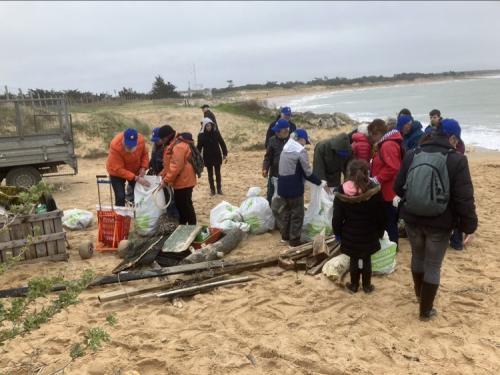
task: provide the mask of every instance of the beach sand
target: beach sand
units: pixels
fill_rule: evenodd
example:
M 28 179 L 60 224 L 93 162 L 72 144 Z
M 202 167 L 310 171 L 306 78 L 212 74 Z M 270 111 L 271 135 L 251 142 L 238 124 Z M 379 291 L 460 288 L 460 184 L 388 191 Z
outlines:
M 463 252 L 448 250 L 442 272 L 442 283 L 435 304 L 440 314 L 435 320 L 425 323 L 418 320 L 418 305 L 415 300 L 410 271 L 410 249 L 406 239 L 402 239 L 396 272 L 390 275 L 374 278 L 375 292 L 370 295 L 359 293 L 352 295 L 322 276 L 309 277 L 302 272 L 287 271 L 278 276 L 276 267 L 248 273 L 258 278 L 251 283 L 218 289 L 173 303 L 168 300 L 134 298 L 102 304 L 96 299 L 100 293 L 121 289 L 119 285 L 91 289 L 81 294 L 81 302 L 56 315 L 39 329 L 10 341 L 0 348 L 0 374 L 51 374 L 65 366 L 64 374 L 348 374 L 497 374 L 500 367 L 500 264 L 496 242 L 500 233 L 497 222 L 500 205 L 500 154 L 476 149 L 468 153 L 475 189 L 480 225 L 473 242 Z M 242 146 L 259 141 L 267 125 L 240 117 L 217 114 L 222 132 L 230 146 L 229 163 L 223 167 L 223 196 L 210 197 L 205 173 L 195 190 L 194 199 L 199 221 L 207 224 L 210 210 L 223 199 L 239 206 L 250 186 L 259 186 L 265 189 L 266 181 L 260 175 L 263 151 L 242 151 Z M 0 286 L 5 288 L 23 285 L 33 276 L 58 275 L 73 279 L 89 267 L 98 274 L 108 274 L 121 261 L 113 254 L 98 254 L 86 261 L 78 257 L 78 244 L 96 236 L 95 222 L 88 230 L 68 232 L 70 261 L 66 262 L 18 265 L 0 276 Z M 105 158 L 80 160 L 80 171 L 77 176 L 53 178 L 59 189 L 54 196 L 62 209 L 79 208 L 95 211 L 97 199 L 95 175 L 105 171 Z M 275 232 L 257 236 L 250 236 L 228 258 L 241 258 L 277 254 L 284 249 L 279 243 L 279 234 Z M 101 326 L 111 335 L 111 341 L 98 351 L 72 361 L 69 355 L 72 344 L 82 341 L 87 328 Z M 168 120 L 178 129 L 184 124 L 199 124 L 199 108 L 133 113 L 154 125 Z M 320 139 L 336 131 L 312 130 L 313 139 Z M 114 327 L 106 324 L 106 316 L 115 312 L 118 322 Z M 159 281 L 145 280 L 127 285 L 150 285 Z M 198 125 L 182 127 L 195 133 Z M 235 136 L 244 133 L 243 142 Z

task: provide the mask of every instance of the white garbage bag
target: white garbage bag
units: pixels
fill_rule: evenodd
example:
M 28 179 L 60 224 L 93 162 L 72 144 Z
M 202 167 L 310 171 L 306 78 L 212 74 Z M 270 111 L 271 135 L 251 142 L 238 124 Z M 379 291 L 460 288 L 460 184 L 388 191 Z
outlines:
M 72 230 L 79 230 L 87 228 L 93 220 L 93 214 L 89 211 L 78 209 L 71 209 L 63 211 L 62 223 L 65 228 Z
M 245 232 L 249 231 L 250 227 L 248 224 L 244 223 L 238 207 L 234 206 L 224 200 L 210 211 L 210 226 L 213 228 L 218 228 L 226 231 L 230 230 L 234 228 L 238 228 Z
M 244 222 L 249 225 L 251 234 L 262 234 L 274 229 L 275 221 L 269 202 L 265 198 L 260 196 L 262 190 L 258 187 L 251 187 L 247 193 L 247 198 L 242 203 L 239 210 Z
M 344 274 L 348 271 L 350 262 L 350 257 L 344 254 L 341 254 L 333 258 L 323 265 L 322 272 L 323 274 L 333 281 L 339 281 Z
M 309 205 L 305 213 L 304 217 L 302 233 L 302 238 L 306 241 L 312 241 L 316 235 L 320 233 L 324 230 L 325 235 L 328 236 L 332 234 L 333 202 L 334 196 L 326 192 L 323 187 L 314 184 L 310 184 L 311 188 L 311 197 Z
M 144 177 L 150 184 L 150 188 L 137 183 L 135 184 L 134 193 L 134 204 L 135 216 L 134 227 L 137 233 L 142 236 L 147 236 L 151 235 L 156 231 L 159 218 L 165 210 L 165 195 L 162 189 L 159 187 L 161 183 L 161 176 L 146 176 Z
M 383 237 L 380 242 L 381 249 L 375 253 L 371 255 L 372 269 L 373 274 L 389 274 L 395 271 L 396 266 L 396 262 L 397 244 L 390 241 L 387 232 L 385 232 Z

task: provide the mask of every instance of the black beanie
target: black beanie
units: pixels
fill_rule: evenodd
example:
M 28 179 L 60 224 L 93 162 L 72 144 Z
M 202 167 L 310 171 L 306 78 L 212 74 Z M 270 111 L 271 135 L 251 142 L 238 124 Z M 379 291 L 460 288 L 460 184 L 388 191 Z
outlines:
M 175 130 L 169 125 L 163 125 L 165 126 L 161 126 L 159 129 L 158 135 L 160 139 L 168 138 L 175 134 Z

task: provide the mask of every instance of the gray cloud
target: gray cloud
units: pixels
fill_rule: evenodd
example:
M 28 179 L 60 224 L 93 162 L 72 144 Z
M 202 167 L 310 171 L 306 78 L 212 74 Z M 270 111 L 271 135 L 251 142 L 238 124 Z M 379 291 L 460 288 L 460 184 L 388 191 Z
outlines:
M 0 61 L 0 84 L 17 87 L 70 88 L 109 91 L 126 86 L 141 90 L 148 90 L 155 74 L 160 74 L 181 88 L 193 82 L 192 65 L 196 64 L 198 82 L 207 87 L 224 87 L 227 79 L 232 79 L 238 84 L 268 81 L 307 80 L 319 76 L 355 76 L 373 74 L 390 74 L 407 71 L 432 71 L 500 68 L 500 3 L 490 2 L 270 2 L 218 2 L 86 3 L 38 2 L 16 3 L 0 3 L 0 39 L 3 52 Z

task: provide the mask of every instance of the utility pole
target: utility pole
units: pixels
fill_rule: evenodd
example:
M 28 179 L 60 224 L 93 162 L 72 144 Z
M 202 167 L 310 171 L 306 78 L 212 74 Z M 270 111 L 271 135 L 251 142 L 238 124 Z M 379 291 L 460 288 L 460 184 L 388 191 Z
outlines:
M 196 69 L 195 64 L 193 64 L 193 68 L 194 80 L 194 90 L 197 90 L 198 85 L 197 84 Z

